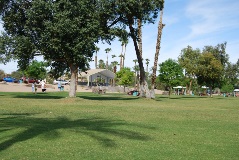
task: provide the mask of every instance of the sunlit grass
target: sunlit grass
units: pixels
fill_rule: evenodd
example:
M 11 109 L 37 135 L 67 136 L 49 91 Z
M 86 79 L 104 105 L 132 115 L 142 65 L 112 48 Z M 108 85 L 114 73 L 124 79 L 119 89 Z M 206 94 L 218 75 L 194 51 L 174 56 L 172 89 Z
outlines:
M 29 93 L 0 93 L 0 159 L 238 159 L 239 155 L 239 98 L 230 97 L 232 98 L 217 97 L 211 98 L 205 97 L 173 96 L 170 98 L 163 96 L 159 96 L 154 100 L 134 97 L 122 94 L 109 94 L 101 95 L 90 93 L 78 93 L 77 98 L 67 98 L 68 92 L 51 93 L 41 93 L 36 95 Z

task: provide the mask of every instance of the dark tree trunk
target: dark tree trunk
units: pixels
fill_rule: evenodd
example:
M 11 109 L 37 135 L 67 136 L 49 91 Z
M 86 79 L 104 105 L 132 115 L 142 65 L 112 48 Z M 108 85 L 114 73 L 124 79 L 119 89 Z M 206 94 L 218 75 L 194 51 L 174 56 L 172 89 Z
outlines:
M 130 34 L 132 39 L 133 39 L 134 46 L 135 48 L 136 54 L 138 61 L 140 72 L 140 96 L 143 97 L 150 98 L 150 95 L 147 82 L 146 80 L 144 68 L 143 63 L 142 56 L 141 56 L 139 48 L 137 42 L 137 38 L 135 34 L 135 29 L 133 27 L 134 22 L 132 17 L 128 17 L 129 23 Z

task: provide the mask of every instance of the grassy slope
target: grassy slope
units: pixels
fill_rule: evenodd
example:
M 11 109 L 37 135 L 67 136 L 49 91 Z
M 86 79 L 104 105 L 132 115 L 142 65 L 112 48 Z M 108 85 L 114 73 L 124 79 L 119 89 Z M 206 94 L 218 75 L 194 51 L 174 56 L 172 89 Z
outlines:
M 119 94 L 114 94 L 98 95 L 90 93 L 78 93 L 78 98 L 65 98 L 69 94 L 65 92 L 59 92 L 55 93 L 41 93 L 36 95 L 28 93 L 0 93 L 0 159 L 238 159 L 239 155 L 239 99 L 218 97 L 211 98 L 203 97 L 190 97 L 174 96 L 170 98 L 160 96 L 155 100 L 136 98 L 136 97 Z

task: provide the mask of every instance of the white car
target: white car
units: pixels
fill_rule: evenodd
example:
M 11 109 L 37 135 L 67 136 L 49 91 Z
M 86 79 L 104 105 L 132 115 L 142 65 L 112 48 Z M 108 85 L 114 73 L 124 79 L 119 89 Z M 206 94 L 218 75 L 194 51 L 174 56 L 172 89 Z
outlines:
M 70 83 L 68 81 L 59 79 L 58 80 L 54 80 L 53 83 L 55 85 L 61 83 L 61 85 L 68 85 Z

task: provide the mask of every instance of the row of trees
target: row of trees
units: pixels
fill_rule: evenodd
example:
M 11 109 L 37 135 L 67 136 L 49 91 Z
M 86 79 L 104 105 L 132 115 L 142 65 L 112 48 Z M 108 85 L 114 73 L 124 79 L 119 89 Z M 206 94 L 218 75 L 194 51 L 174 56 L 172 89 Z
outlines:
M 140 1 L 134 0 L 129 1 L 91 0 L 83 0 L 79 1 L 71 0 L 67 1 L 63 0 L 52 1 L 48 0 L 37 0 L 31 1 L 13 0 L 5 0 L 0 2 L 0 12 L 5 32 L 1 37 L 0 56 L 5 62 L 13 58 L 17 59 L 20 68 L 25 69 L 31 62 L 35 56 L 42 55 L 51 67 L 52 73 L 60 74 L 66 70 L 70 70 L 71 74 L 71 80 L 69 96 L 74 98 L 76 91 L 76 82 L 79 69 L 85 70 L 89 68 L 89 63 L 92 59 L 93 53 L 96 52 L 96 44 L 100 41 L 104 41 L 109 43 L 116 37 L 124 38 L 124 36 L 132 38 L 134 45 L 140 69 L 140 80 L 142 95 L 148 90 L 145 76 L 144 67 L 142 61 L 142 50 L 140 32 L 143 24 L 154 22 L 163 6 L 164 0 L 144 0 Z M 125 31 L 128 26 L 129 32 Z
M 236 64 L 229 63 L 229 57 L 225 50 L 226 48 L 226 43 L 223 43 L 216 46 L 205 46 L 202 51 L 198 49 L 194 49 L 190 46 L 184 48 L 178 58 L 178 62 L 174 60 L 170 59 L 164 62 L 159 65 L 160 69 L 159 70 L 159 81 L 165 85 L 163 86 L 167 86 L 169 90 L 178 85 L 187 86 L 188 91 L 191 91 L 193 86 L 207 86 L 210 90 L 210 94 L 212 94 L 212 89 L 216 88 L 220 88 L 223 92 L 232 92 L 234 88 L 238 87 L 239 81 L 239 59 Z
M 201 52 L 199 49 L 194 49 L 189 46 L 183 49 L 179 57 L 178 56 L 178 61 L 169 59 L 164 62 L 159 64 L 159 73 L 156 85 L 160 86 L 164 89 L 169 90 L 169 94 L 172 88 L 179 85 L 183 86 L 187 86 L 187 90 L 190 91 L 200 88 L 202 86 L 209 86 L 211 90 L 215 88 L 220 88 L 222 92 L 232 92 L 234 88 L 239 87 L 239 60 L 234 64 L 230 63 L 228 54 L 225 53 L 226 43 L 216 45 L 215 47 L 206 45 Z M 122 68 L 117 73 L 115 70 L 116 76 L 115 82 L 119 85 L 128 86 L 136 86 L 136 83 L 138 83 L 138 78 L 139 67 L 137 64 L 137 60 L 134 60 L 135 65 L 133 68 L 134 71 L 127 67 Z M 37 79 L 41 79 L 46 78 L 46 75 L 52 72 L 47 73 L 46 68 L 47 64 L 42 62 L 33 61 L 25 71 L 15 71 L 10 75 L 18 79 L 19 79 L 24 75 L 28 77 L 32 77 Z M 4 72 L 0 70 L 0 79 L 6 76 Z M 148 81 L 152 77 L 152 73 L 147 73 Z M 113 71 L 114 69 L 114 65 L 111 65 L 107 68 Z M 148 65 L 149 59 L 146 59 L 146 65 Z
M 20 69 L 16 71 L 14 71 L 10 74 L 6 74 L 3 70 L 0 70 L 0 80 L 1 80 L 5 77 L 9 76 L 17 79 L 18 80 L 23 78 L 21 77 L 27 77 L 36 79 L 41 80 L 46 78 L 49 73 L 47 73 L 47 71 L 46 67 L 48 66 L 47 63 L 41 62 L 39 62 L 35 60 L 33 60 L 25 70 L 22 70 Z

